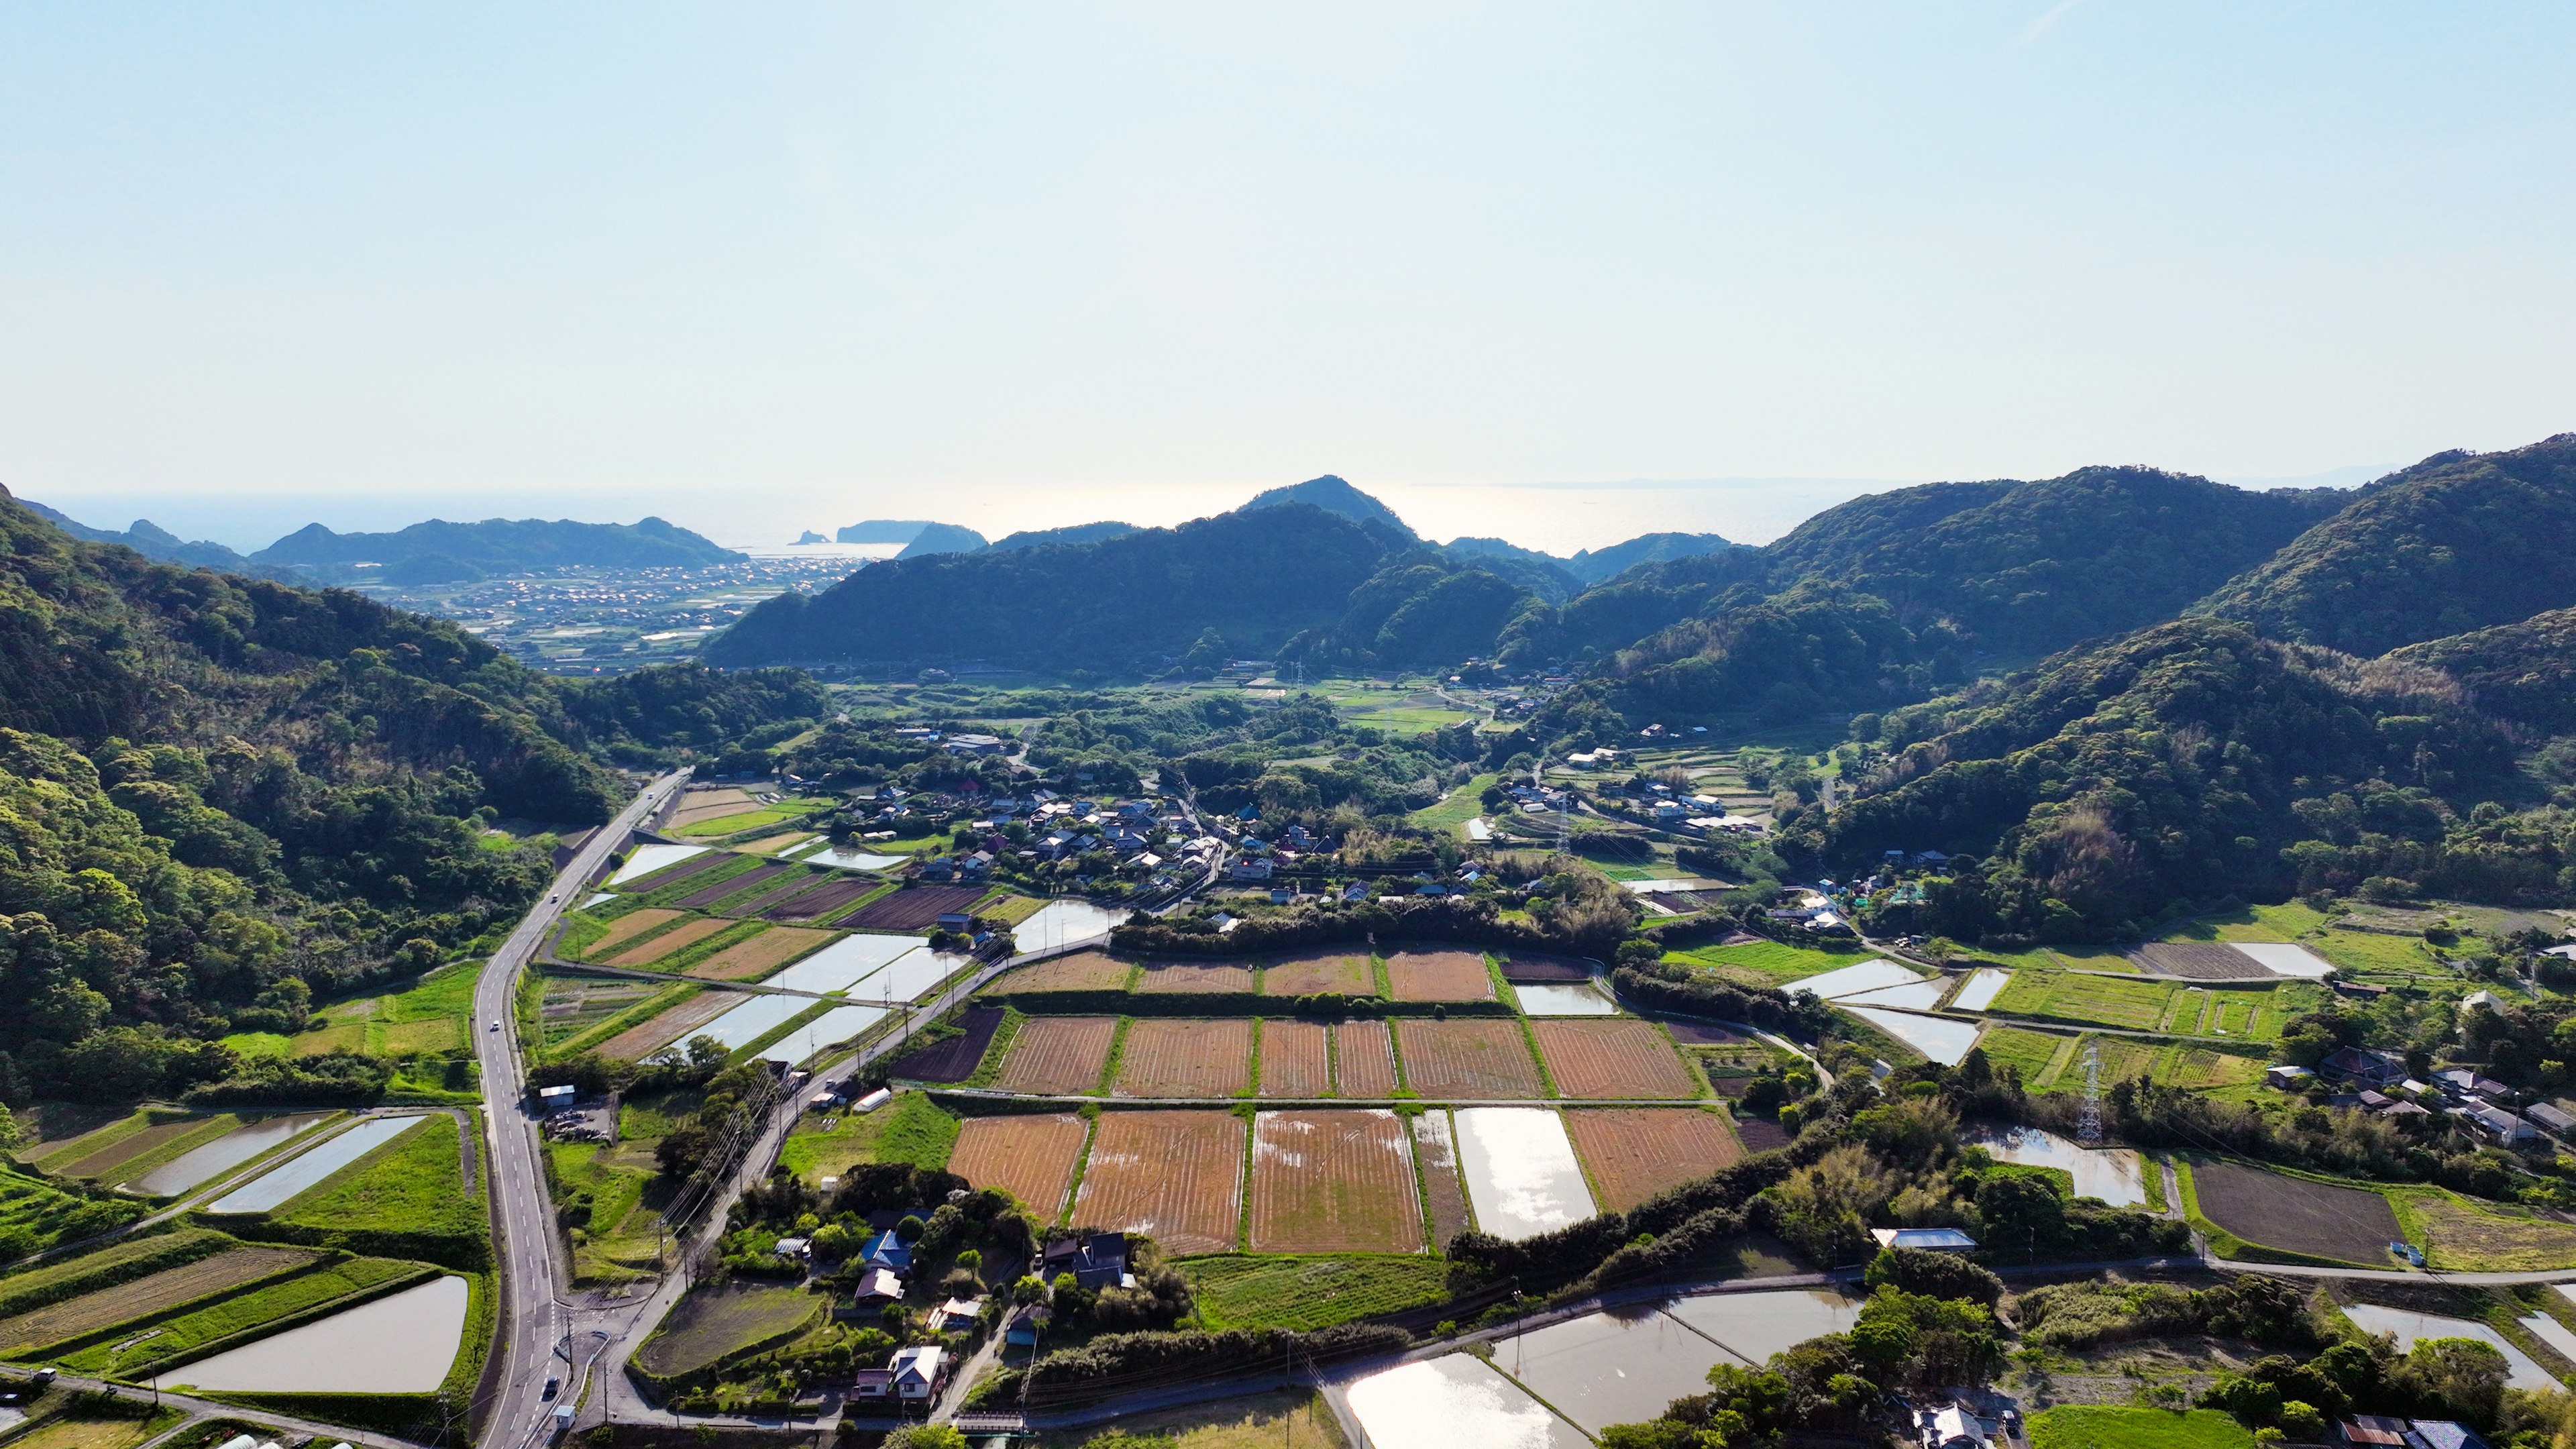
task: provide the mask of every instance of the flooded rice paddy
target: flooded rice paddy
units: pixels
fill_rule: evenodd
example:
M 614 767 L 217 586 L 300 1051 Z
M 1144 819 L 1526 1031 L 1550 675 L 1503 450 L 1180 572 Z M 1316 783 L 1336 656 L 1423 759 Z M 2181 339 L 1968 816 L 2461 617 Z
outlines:
M 1979 1023 L 1944 1019 L 1867 1006 L 1854 1006 L 1835 1003 L 1877 1029 L 1906 1043 L 1929 1059 L 1946 1066 L 1958 1064 L 1973 1045 L 1981 1029 Z
M 2064 1169 L 2071 1173 L 2075 1195 L 2096 1197 L 2112 1207 L 2143 1206 L 2147 1200 L 2144 1184 L 2145 1165 L 2139 1153 L 2131 1149 L 2091 1149 L 2044 1130 L 2032 1127 L 1983 1125 L 1962 1128 L 1961 1139 L 1985 1147 L 1999 1162 Z
M 845 990 L 895 959 L 924 947 L 920 937 L 854 934 L 835 941 L 793 965 L 763 980 L 765 985 L 800 991 L 823 993 Z
M 710 847 L 663 844 L 646 844 L 637 847 L 618 871 L 609 878 L 608 884 L 623 884 L 706 852 Z
M 1545 1108 L 1465 1108 L 1455 1113 L 1461 1167 L 1479 1230 L 1506 1240 L 1524 1240 L 1594 1215 L 1595 1208 L 1560 1116 Z
M 738 1050 L 818 1004 L 812 997 L 764 994 L 747 996 L 742 1003 L 688 1034 L 688 1040 L 711 1039 L 730 1050 Z
M 425 1114 L 400 1116 L 370 1118 L 281 1163 L 209 1204 L 204 1210 L 215 1214 L 268 1212 L 429 1119 Z
M 450 1275 L 172 1370 L 154 1380 L 154 1388 L 185 1386 L 214 1391 L 412 1394 L 434 1392 L 444 1380 L 458 1351 L 469 1305 L 468 1280 Z
M 1358 1381 L 1346 1393 L 1353 1412 L 1374 1449 L 1588 1449 L 1588 1437 L 1549 1410 L 1491 1366 L 1464 1353 L 1400 1366 Z
M 1615 1002 L 1591 984 L 1525 984 L 1512 987 L 1524 1012 L 1532 1016 L 1604 1016 L 1617 1014 L 1618 1008 Z
M 851 1006 L 838 1008 L 787 1034 L 763 1053 L 764 1059 L 784 1062 L 792 1066 L 835 1044 L 850 1040 L 888 1014 L 882 1008 L 870 1006 Z
M 249 1160 L 284 1143 L 328 1118 L 330 1113 L 305 1113 L 276 1117 L 248 1125 L 198 1147 L 158 1167 L 128 1185 L 134 1191 L 153 1196 L 171 1196 L 186 1192 Z
M 2234 949 L 2280 976 L 2313 979 L 2321 978 L 2334 968 L 2332 964 L 2307 948 L 2296 944 L 2231 942 Z
M 1019 952 L 1026 953 L 1047 950 L 1076 941 L 1106 935 L 1113 926 L 1125 918 L 1124 913 L 1106 910 L 1085 900 L 1068 899 L 1054 901 L 1043 907 L 1013 930 Z
M 831 866 L 848 870 L 877 871 L 901 864 L 912 857 L 873 854 L 856 847 L 838 846 L 827 838 L 816 843 L 782 853 L 782 858 L 796 859 L 806 864 Z
M 1788 983 L 1782 989 L 1794 993 L 1806 993 L 1829 999 L 1920 981 L 1924 979 L 1919 973 L 1885 959 L 1873 959 Z
M 1879 988 L 1834 998 L 1840 1005 L 1872 1005 L 1928 1011 L 1936 1007 L 1948 990 L 1948 982 L 1938 978 Z
M 2342 1309 L 2346 1317 L 2366 1333 L 2394 1333 L 2402 1352 L 2423 1339 L 2472 1338 L 2495 1347 L 2504 1357 L 2509 1367 L 2508 1387 L 2546 1392 L 2560 1387 L 2559 1383 L 2524 1352 L 2487 1324 L 2371 1304 L 2352 1304 Z
M 2010 971 L 1991 968 L 1980 968 L 1972 974 L 1952 1003 L 1955 1010 L 1980 1011 L 1988 1008 L 2009 982 L 2012 975 Z
M 968 963 L 965 957 L 934 952 L 924 946 L 902 956 L 848 988 L 848 994 L 854 1001 L 873 1001 L 888 1005 L 916 1000 L 934 990 L 949 976 Z
M 1610 1424 L 1650 1421 L 1673 1399 L 1704 1389 L 1707 1370 L 1720 1362 L 1757 1366 L 1793 1344 L 1853 1327 L 1857 1303 L 1830 1289 L 1708 1294 L 1598 1313 L 1493 1341 L 1491 1364 L 1464 1352 L 1398 1367 L 1357 1380 L 1346 1392 L 1351 1408 L 1375 1449 L 1482 1449 L 1488 1445 L 1573 1449 Z

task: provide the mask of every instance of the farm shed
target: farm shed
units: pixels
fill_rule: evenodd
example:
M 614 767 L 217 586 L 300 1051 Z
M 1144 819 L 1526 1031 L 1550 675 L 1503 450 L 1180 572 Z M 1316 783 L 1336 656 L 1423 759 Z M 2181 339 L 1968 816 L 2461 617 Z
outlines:
M 1973 1252 L 1978 1246 L 1975 1241 L 1962 1231 L 1952 1228 L 1872 1229 L 1872 1235 L 1882 1247 L 1906 1248 L 1930 1251 Z

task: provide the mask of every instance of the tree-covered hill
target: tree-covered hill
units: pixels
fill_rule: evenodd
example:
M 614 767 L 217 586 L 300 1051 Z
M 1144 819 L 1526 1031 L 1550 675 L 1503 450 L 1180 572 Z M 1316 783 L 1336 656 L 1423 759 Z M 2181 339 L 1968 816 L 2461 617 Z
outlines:
M 2250 623 L 2269 636 L 2372 656 L 2401 646 L 2523 620 L 2543 611 L 2576 606 L 2576 434 L 2563 434 L 2505 453 L 2442 453 L 2368 486 L 2346 507 L 2210 594 L 2194 611 Z
M 741 555 L 658 518 L 647 517 L 632 525 L 536 520 L 487 520 L 465 523 L 431 520 L 389 533 L 337 533 L 316 522 L 251 555 L 254 562 L 329 571 L 365 563 L 379 565 L 392 582 L 437 583 L 479 578 L 489 574 L 568 566 L 630 569 L 703 566 L 740 561 Z
M 234 1030 L 296 1030 L 313 1001 L 362 981 L 436 962 L 442 951 L 518 916 L 552 876 L 547 849 L 485 830 L 496 817 L 579 825 L 603 821 L 622 792 L 596 756 L 654 763 L 721 752 L 763 730 L 796 730 L 825 711 L 811 678 L 778 670 L 723 676 L 692 666 L 561 684 L 536 675 L 453 627 L 342 593 L 158 564 L 125 547 L 77 540 L 0 491 L 0 1095 L 174 1093 L 227 1076 L 238 1064 L 208 1039 Z M 382 1064 L 329 1057 L 264 1078 L 256 1092 L 310 1100 L 363 1100 L 387 1080 Z
M 2089 467 L 2046 481 L 1937 484 L 1864 497 L 1819 514 L 1763 551 L 1766 571 L 1775 589 L 1817 579 L 1884 598 L 1909 628 L 1947 619 L 1987 653 L 2026 658 L 2175 617 L 2220 583 L 2257 564 L 2350 501 L 2352 494 L 2324 489 L 2249 491 L 2194 477 L 2140 467 Z
M 2461 684 L 2475 708 L 2543 735 L 2576 734 L 2576 609 L 2557 609 L 2516 622 L 2407 646 L 2385 656 L 2390 662 L 2440 669 Z

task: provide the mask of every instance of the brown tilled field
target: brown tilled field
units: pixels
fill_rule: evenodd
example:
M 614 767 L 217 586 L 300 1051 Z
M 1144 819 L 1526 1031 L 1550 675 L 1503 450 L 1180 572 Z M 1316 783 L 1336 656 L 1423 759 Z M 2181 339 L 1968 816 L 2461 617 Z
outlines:
M 183 1304 L 309 1262 L 318 1255 L 310 1251 L 245 1246 L 0 1321 L 0 1351 L 40 1347 Z
M 1249 1018 L 1211 1019 L 1139 1018 L 1131 1022 L 1124 1041 L 1120 1068 L 1113 1090 L 1116 1095 L 1144 1097 L 1216 1097 L 1233 1095 L 1249 1089 L 1253 1040 Z
M 707 991 L 692 997 L 624 1031 L 598 1048 L 602 1056 L 622 1060 L 639 1060 L 748 999 L 738 993 Z
M 1736 1030 L 1710 1024 L 1675 1021 L 1667 1024 L 1669 1032 L 1677 1042 L 1692 1046 L 1728 1046 L 1745 1044 L 1751 1039 Z
M 835 938 L 832 932 L 788 927 L 772 927 L 727 947 L 686 970 L 686 976 L 717 980 L 755 980 Z
M 1592 968 L 1582 961 L 1570 958 L 1523 953 L 1514 953 L 1503 958 L 1499 969 L 1506 982 L 1517 984 L 1579 983 L 1592 979 Z
M 586 949 L 586 956 L 596 957 L 612 952 L 643 934 L 681 918 L 684 912 L 661 908 L 646 908 L 631 912 L 610 922 L 605 932 Z
M 1398 1087 L 1387 1024 L 1381 1020 L 1341 1021 L 1332 1026 L 1337 1096 L 1364 1099 L 1391 1099 Z
M 2195 980 L 2259 980 L 2272 978 L 2276 973 L 2224 943 L 2152 943 L 2139 948 L 2139 954 L 2160 970 L 2170 975 Z
M 1745 1152 L 1725 1119 L 1716 1113 L 1684 1108 L 1604 1108 L 1564 1112 L 1563 1117 L 1577 1152 L 1598 1187 L 1604 1211 L 1624 1211 L 1669 1188 L 1708 1175 L 1741 1159 Z
M 1096 1089 L 1116 1034 L 1117 1019 L 1108 1017 L 1040 1017 L 1026 1021 L 1012 1044 L 996 1084 L 1004 1091 L 1044 1095 L 1084 1094 Z
M 1695 1080 L 1667 1037 L 1652 1023 L 1629 1019 L 1559 1019 L 1531 1021 L 1532 1035 L 1561 1096 L 1584 1099 L 1688 1098 L 1698 1094 Z
M 1256 1118 L 1251 1175 L 1250 1250 L 1256 1252 L 1307 1253 L 1412 1253 L 1424 1247 L 1422 1219 L 1405 1122 L 1393 1112 L 1381 1109 L 1258 1113 Z
M 109 1173 L 119 1166 L 158 1148 L 205 1125 L 206 1118 L 184 1117 L 143 1129 L 56 1169 L 69 1177 L 94 1178 Z
M 614 888 L 633 893 L 647 893 L 676 883 L 698 873 L 715 867 L 735 858 L 732 853 L 710 850 L 630 881 Z
M 1006 1016 L 1002 1006 L 977 1006 L 963 1013 L 959 1020 L 960 1033 L 927 1046 L 916 1048 L 888 1064 L 889 1076 L 916 1081 L 951 1083 L 965 1081 L 976 1072 Z
M 965 911 L 991 891 L 985 886 L 928 885 L 901 889 L 864 907 L 842 924 L 861 929 L 888 931 L 913 931 L 931 928 L 942 914 Z
M 1493 983 L 1481 953 L 1462 951 L 1402 951 L 1386 956 L 1390 992 L 1394 1000 L 1430 1002 L 1494 1000 Z
M 750 870 L 703 887 L 682 898 L 677 904 L 690 909 L 704 909 L 739 892 L 753 889 L 790 871 L 793 867 L 777 862 L 764 862 Z
M 759 802 L 742 790 L 734 788 L 720 788 L 709 790 L 693 790 L 685 793 L 667 822 L 674 828 L 734 814 L 747 813 L 759 809 Z
M 1330 1095 L 1329 1029 L 1319 1023 L 1282 1019 L 1265 1020 L 1260 1033 L 1260 1095 L 1269 1098 L 1309 1098 Z
M 1249 993 L 1254 989 L 1255 977 L 1252 967 L 1238 963 L 1171 962 L 1146 964 L 1138 975 L 1134 989 L 1140 993 Z
M 1535 1099 L 1542 1096 L 1542 1085 L 1517 1021 L 1502 1018 L 1441 1021 L 1407 1020 L 1397 1025 L 1397 1047 L 1403 1060 L 1405 1085 L 1427 1099 Z
M 1366 996 L 1375 994 L 1371 959 L 1365 954 L 1323 952 L 1284 957 L 1267 963 L 1261 988 L 1266 996 L 1289 998 L 1326 994 Z
M 1099 951 L 1082 951 L 1054 958 L 1015 970 L 997 979 L 986 989 L 995 994 L 1124 990 L 1134 966 Z
M 1735 1131 L 1748 1152 L 1756 1153 L 1783 1148 L 1789 1145 L 1791 1138 L 1781 1126 L 1769 1120 L 1747 1117 L 1734 1122 Z
M 1245 1124 L 1231 1113 L 1215 1110 L 1103 1111 L 1072 1216 L 1076 1222 L 1106 1229 L 1142 1232 L 1155 1238 L 1166 1253 L 1176 1256 L 1230 1251 L 1235 1247 L 1240 1219 Z
M 659 935 L 603 958 L 594 951 L 593 956 L 608 965 L 635 967 L 657 961 L 732 927 L 735 923 L 727 918 L 699 917 L 679 924 Z
M 771 921 L 811 921 L 844 907 L 878 889 L 881 883 L 864 878 L 844 877 L 815 885 L 765 908 L 760 914 Z
M 998 1187 L 1008 1191 L 1049 1223 L 1061 1214 L 1088 1131 L 1088 1124 L 1076 1114 L 1052 1114 L 1039 1116 L 968 1117 L 962 1124 L 947 1168 L 978 1187 Z
M 759 917 L 810 890 L 828 883 L 845 883 L 848 879 L 838 872 L 820 871 L 792 867 L 751 898 L 728 908 L 727 914 L 746 918 Z
M 1410 1123 L 1435 1245 L 1446 1245 L 1470 1224 L 1448 1112 L 1436 1109 L 1415 1116 Z
M 2202 1217 L 2251 1244 L 2346 1262 L 2377 1266 L 2390 1262 L 2386 1245 L 2403 1237 L 2387 1199 L 2379 1193 L 2304 1180 L 2231 1163 L 2193 1163 L 2191 1186 Z

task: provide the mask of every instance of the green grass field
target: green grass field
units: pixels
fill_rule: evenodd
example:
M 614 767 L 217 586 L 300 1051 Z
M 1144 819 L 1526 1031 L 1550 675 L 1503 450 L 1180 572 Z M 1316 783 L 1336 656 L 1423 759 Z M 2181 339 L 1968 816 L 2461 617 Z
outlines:
M 635 1362 L 648 1373 L 672 1376 L 690 1373 L 793 1331 L 818 1317 L 829 1302 L 824 1296 L 786 1287 L 739 1284 L 730 1286 L 702 1285 L 689 1292 L 636 1352 Z
M 661 1245 L 659 1213 L 647 1198 L 665 1198 L 649 1144 L 621 1141 L 615 1148 L 592 1143 L 554 1142 L 547 1146 L 559 1207 L 573 1206 L 577 1221 L 570 1223 L 575 1251 L 574 1275 L 577 1286 L 627 1281 L 653 1266 Z
M 0 1258 L 12 1258 L 61 1243 L 93 1236 L 142 1216 L 147 1209 L 139 1202 L 104 1201 L 75 1197 L 38 1179 L 14 1170 L 0 1170 Z
M 274 1215 L 280 1221 L 333 1230 L 432 1234 L 477 1239 L 486 1233 L 483 1198 L 463 1189 L 460 1129 L 455 1119 L 442 1112 L 339 1173 L 285 1203 Z
M 830 800 L 797 797 L 786 799 L 752 811 L 698 821 L 675 829 L 671 834 L 684 840 L 725 836 L 748 830 L 786 824 L 836 803 Z
M 1305 1331 L 1441 1299 L 1446 1293 L 1446 1263 L 1426 1257 L 1368 1257 L 1332 1258 L 1228 1257 L 1187 1260 L 1180 1266 L 1193 1284 L 1200 1316 L 1211 1329 L 1278 1328 Z
M 2337 965 L 2351 972 L 2409 976 L 2430 973 L 2448 976 L 2450 971 L 2420 938 L 2344 929 L 2329 929 L 2320 935 L 2300 942 Z
M 2178 986 L 2169 982 L 2130 981 L 2027 968 L 2018 971 L 1989 1008 L 1990 1014 L 2028 1016 L 2141 1030 L 2160 1030 Z
M 2049 1033 L 1997 1024 L 1989 1027 L 1977 1044 L 1998 1068 L 2008 1064 L 2019 1069 L 2026 1091 L 2081 1091 L 2084 1085 L 2083 1050 L 2087 1042 L 2099 1047 L 2102 1079 L 2105 1084 L 2140 1076 L 2165 1084 L 2240 1100 L 2261 1089 L 2265 1060 L 2203 1048 L 2087 1033 Z
M 823 1118 L 810 1112 L 783 1145 L 779 1162 L 796 1176 L 812 1180 L 824 1175 L 839 1175 L 844 1168 L 862 1162 L 905 1162 L 924 1169 L 944 1169 L 959 1133 L 959 1122 L 919 1092 L 904 1092 L 871 1114 L 840 1114 L 835 1130 L 822 1131 Z
M 2254 1442 L 2251 1432 L 2231 1416 L 2214 1408 L 2183 1411 L 2146 1408 L 2065 1405 L 2043 1411 L 2028 1418 L 2027 1431 L 2031 1449 L 2252 1449 Z
M 1765 984 L 1790 981 L 1876 958 L 1872 953 L 1845 953 L 1795 947 L 1773 941 L 1758 941 L 1729 946 L 1710 946 L 1666 953 L 1665 960 L 1712 968 L 1732 968 L 1770 979 Z
M 238 1033 L 222 1039 L 225 1045 L 246 1056 L 316 1055 L 338 1049 L 393 1057 L 467 1047 L 467 1023 L 482 962 L 465 960 L 435 970 L 396 990 L 336 1000 L 316 1007 L 306 1030 L 290 1036 L 276 1033 Z
M 1453 790 L 1440 803 L 1412 813 L 1410 822 L 1422 828 L 1452 833 L 1483 813 L 1481 794 L 1500 780 L 1497 773 L 1480 774 Z

